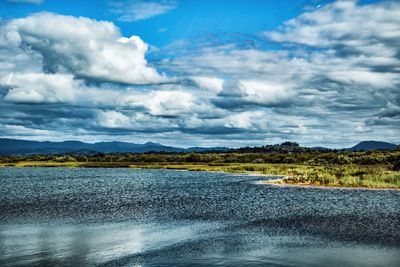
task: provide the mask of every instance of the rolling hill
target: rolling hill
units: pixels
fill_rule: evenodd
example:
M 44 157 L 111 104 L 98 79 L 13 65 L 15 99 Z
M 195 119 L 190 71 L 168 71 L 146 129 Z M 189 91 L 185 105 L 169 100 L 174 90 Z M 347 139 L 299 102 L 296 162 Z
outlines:
M 353 151 L 360 151 L 379 150 L 393 150 L 397 149 L 398 145 L 391 143 L 384 142 L 378 141 L 362 141 L 356 145 L 348 149 L 348 150 Z
M 214 150 L 223 151 L 228 150 L 228 148 L 220 147 L 216 147 L 206 148 L 202 147 L 182 148 L 167 146 L 157 143 L 149 142 L 144 144 L 140 144 L 124 142 L 108 142 L 88 143 L 77 141 L 67 141 L 59 142 L 18 140 L 14 139 L 0 139 L 0 155 L 10 155 L 45 154 L 53 154 L 76 153 L 135 153 L 158 152 L 197 152 L 216 151 Z

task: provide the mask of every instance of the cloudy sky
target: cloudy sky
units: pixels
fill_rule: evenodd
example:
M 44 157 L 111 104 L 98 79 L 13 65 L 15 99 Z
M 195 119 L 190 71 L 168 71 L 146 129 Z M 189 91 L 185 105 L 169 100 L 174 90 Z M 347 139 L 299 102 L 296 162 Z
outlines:
M 400 143 L 400 1 L 304 0 L 267 1 L 259 0 L 215 0 L 211 1 L 179 0 L 108 0 L 102 1 L 60 0 L 0 0 L 0 137 L 38 140 L 127 141 L 141 143 L 149 141 L 178 146 L 227 146 L 260 145 L 278 143 L 288 140 L 309 146 L 320 145 L 334 147 L 345 147 L 363 140 L 378 140 Z

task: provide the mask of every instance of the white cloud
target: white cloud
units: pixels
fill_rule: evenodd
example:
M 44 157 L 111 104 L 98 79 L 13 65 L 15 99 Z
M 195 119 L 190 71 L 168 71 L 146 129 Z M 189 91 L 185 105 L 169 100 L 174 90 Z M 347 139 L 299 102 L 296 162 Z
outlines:
M 261 104 L 261 105 L 278 104 L 287 100 L 294 96 L 294 92 L 289 89 L 288 85 L 278 84 L 269 83 L 268 81 L 252 80 L 241 80 L 242 83 L 246 92 L 247 96 L 245 99 L 250 102 Z
M 230 109 L 241 109 L 248 108 L 249 105 L 264 106 L 273 106 L 282 104 L 290 100 L 295 94 L 289 87 L 288 85 L 285 86 L 281 84 L 275 84 L 268 81 L 258 80 L 248 80 L 244 79 L 242 80 L 237 80 L 225 81 L 223 84 L 223 89 L 217 94 L 217 98 L 213 99 L 213 103 L 220 107 Z
M 191 93 L 182 91 L 176 91 L 162 90 L 160 91 L 152 91 L 143 93 L 139 92 L 133 92 L 129 95 L 122 99 L 122 104 L 137 108 L 142 108 L 148 111 L 151 115 L 160 116 L 174 116 L 182 115 L 189 112 L 193 112 L 196 106 L 195 101 L 195 97 Z
M 334 49 L 346 47 L 355 51 L 348 51 L 350 53 L 356 51 L 368 55 L 379 53 L 389 53 L 393 56 L 398 48 L 398 41 L 400 37 L 400 5 L 393 2 L 371 5 L 357 5 L 357 1 L 353 0 L 340 0 L 314 11 L 304 13 L 294 19 L 287 21 L 280 31 L 276 31 L 265 33 L 269 38 L 278 42 L 287 42 L 319 47 L 330 47 Z M 382 51 L 383 47 L 387 51 Z
M 144 99 L 145 105 L 151 114 L 156 115 L 169 115 L 178 114 L 189 111 L 193 103 L 194 98 L 190 93 L 184 92 L 162 91 L 154 91 Z
M 11 74 L 0 79 L 0 84 L 11 88 L 5 96 L 4 100 L 12 102 L 37 103 L 48 102 L 52 103 L 57 102 L 74 102 L 77 90 L 82 86 L 81 82 L 73 80 L 73 76 L 66 74 L 54 74 L 32 73 L 26 74 Z
M 148 46 L 138 36 L 122 37 L 118 29 L 111 22 L 99 21 L 81 17 L 64 16 L 50 13 L 38 13 L 26 18 L 13 20 L 1 28 L 19 46 L 24 46 L 26 51 L 33 51 L 41 55 L 44 69 L 51 72 L 70 72 L 79 77 L 94 79 L 101 81 L 137 84 L 143 84 L 165 82 L 167 78 L 160 76 L 154 68 L 148 66 L 145 56 Z
M 210 90 L 210 91 L 218 93 L 219 92 L 223 89 L 223 86 L 224 80 L 216 77 L 210 77 L 196 76 L 189 78 L 194 82 L 201 88 L 205 89 L 206 90 Z
M 132 127 L 132 123 L 131 119 L 127 116 L 121 113 L 114 110 L 108 110 L 106 111 L 99 111 L 98 114 L 97 120 L 99 125 L 106 128 L 128 128 Z
M 150 1 L 138 0 L 130 0 L 126 1 L 110 1 L 111 8 L 111 12 L 116 15 L 118 20 L 126 22 L 131 22 L 145 19 L 166 13 L 172 10 L 177 7 L 177 1 L 173 0 Z
M 230 115 L 225 120 L 224 126 L 228 128 L 239 128 L 247 130 L 253 130 L 257 131 L 260 130 L 264 130 L 268 127 L 266 115 L 264 112 L 258 111 L 246 111 L 248 112 L 243 112 Z
M 234 45 L 208 47 L 189 53 L 178 55 L 175 59 L 162 61 L 163 67 L 193 77 L 220 77 L 237 82 L 224 85 L 222 90 L 216 89 L 211 80 L 193 80 L 199 86 L 210 91 L 215 90 L 216 98 L 211 97 L 214 104 L 221 108 L 229 110 L 228 114 L 240 114 L 250 109 L 262 111 L 266 108 L 272 108 L 268 115 L 269 133 L 282 136 L 307 135 L 319 135 L 334 132 L 338 141 L 353 138 L 352 129 L 364 129 L 363 134 L 372 138 L 380 133 L 395 138 L 393 132 L 398 133 L 398 112 L 400 76 L 400 48 L 400 5 L 393 2 L 365 5 L 359 5 L 354 1 L 338 1 L 311 12 L 307 12 L 286 23 L 280 30 L 265 34 L 273 41 L 284 43 L 280 50 L 273 51 L 252 49 L 243 49 Z M 272 122 L 286 119 L 295 114 L 292 123 L 280 125 Z M 193 117 L 191 121 L 193 125 L 204 125 L 199 118 Z M 383 127 L 374 129 L 364 126 L 375 123 Z M 243 119 L 238 125 L 246 126 Z M 332 127 L 339 124 L 344 124 L 338 128 Z M 376 120 L 370 119 L 378 116 Z
M 357 69 L 356 67 L 353 69 L 335 70 L 327 74 L 330 78 L 334 80 L 339 82 L 343 82 L 349 84 L 356 84 L 361 85 L 372 86 L 376 88 L 386 88 L 390 87 L 394 85 L 396 81 L 400 81 L 398 74 L 392 73 L 380 73 L 371 71 L 367 69 Z
M 29 128 L 21 125 L 13 125 L 8 124 L 4 125 L 0 124 L 0 129 L 4 129 L 8 132 L 14 134 L 12 135 L 21 136 L 27 136 L 25 135 L 31 136 L 40 135 L 49 136 L 49 135 L 51 132 L 52 131 Z
M 179 130 L 178 125 L 172 119 L 160 117 L 153 116 L 142 112 L 133 111 L 103 110 L 98 110 L 96 113 L 96 118 L 92 121 L 94 125 L 109 129 L 122 130 L 126 130 L 138 132 L 162 132 L 174 130 Z
M 266 35 L 283 46 L 273 51 L 252 48 L 244 49 L 234 44 L 190 49 L 173 46 L 158 51 L 164 58 L 171 57 L 156 65 L 177 76 L 170 84 L 159 84 L 167 80 L 144 60 L 148 46 L 137 36 L 123 37 L 113 23 L 46 13 L 42 13 L 2 23 L 0 27 L 0 102 L 0 132 L 2 136 L 27 135 L 55 135 L 109 140 L 118 139 L 132 141 L 166 141 L 185 144 L 232 145 L 271 143 L 286 140 L 299 141 L 303 144 L 342 144 L 351 140 L 372 139 L 384 136 L 389 140 L 398 141 L 400 68 L 398 39 L 398 5 L 392 4 L 359 5 L 351 1 L 339 1 L 316 10 L 302 14 L 275 32 Z M 362 17 L 370 19 L 362 23 Z M 10 114 L 9 110 L 19 110 Z
M 270 70 L 274 70 L 276 67 L 276 63 L 287 57 L 287 52 L 272 52 L 253 49 L 240 49 L 234 46 L 217 46 L 209 48 L 201 49 L 196 53 L 186 56 L 180 57 L 170 60 L 164 60 L 163 63 L 165 67 L 195 76 L 213 77 L 216 73 L 221 76 L 232 75 L 239 77 L 242 76 L 252 74 L 253 77 L 258 77 L 260 73 L 264 73 Z M 272 75 L 270 78 L 274 78 Z

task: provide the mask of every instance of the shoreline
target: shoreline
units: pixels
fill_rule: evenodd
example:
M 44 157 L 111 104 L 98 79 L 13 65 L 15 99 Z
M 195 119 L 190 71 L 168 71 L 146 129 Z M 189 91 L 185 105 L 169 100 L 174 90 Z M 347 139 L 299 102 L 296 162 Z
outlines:
M 192 171 L 209 172 L 222 173 L 240 176 L 259 177 L 280 177 L 279 179 L 263 180 L 258 184 L 263 184 L 284 187 L 312 188 L 327 189 L 334 189 L 339 190 L 337 189 L 360 190 L 389 190 L 400 191 L 400 188 L 390 187 L 368 187 L 358 186 L 360 187 L 352 186 L 345 186 L 325 185 L 321 185 L 301 183 L 287 183 L 283 181 L 286 179 L 291 177 L 286 175 L 260 173 L 255 171 L 235 172 L 231 172 L 224 170 L 199 170 L 187 168 L 168 168 L 168 166 L 160 166 L 152 168 L 144 167 L 136 167 L 132 165 L 132 166 L 128 168 L 149 169 L 163 169 L 179 171 Z
M 367 187 L 343 186 L 337 185 L 339 186 L 331 185 L 332 186 L 326 185 L 322 185 L 302 183 L 288 183 L 284 182 L 285 177 L 281 179 L 269 180 L 260 181 L 260 184 L 270 185 L 280 187 L 285 187 L 306 188 L 315 188 L 319 189 L 336 190 L 383 190 L 400 191 L 400 188 L 388 187 Z
M 185 164 L 181 165 L 177 164 L 168 165 L 158 164 L 135 164 L 121 163 L 123 164 L 113 163 L 108 165 L 94 162 L 85 163 L 71 162 L 56 163 L 54 162 L 41 163 L 35 162 L 24 162 L 26 163 L 6 164 L 0 164 L 0 168 L 23 168 L 30 167 L 35 168 L 39 167 L 50 168 L 118 168 L 145 169 L 163 169 L 179 171 L 195 171 L 208 172 L 223 173 L 241 176 L 264 177 L 276 177 L 279 179 L 264 180 L 260 180 L 258 184 L 262 184 L 283 187 L 311 188 L 328 189 L 368 190 L 392 190 L 399 191 L 400 187 L 372 187 L 360 186 L 326 185 L 321 185 L 313 183 L 301 183 L 285 182 L 286 178 L 294 177 L 289 175 L 269 174 L 253 171 L 237 171 L 234 169 L 229 169 L 229 167 L 234 167 L 235 165 L 212 166 L 201 164 Z M 218 169 L 218 167 L 225 167 L 225 169 Z M 208 168 L 216 168 L 214 169 L 206 169 Z

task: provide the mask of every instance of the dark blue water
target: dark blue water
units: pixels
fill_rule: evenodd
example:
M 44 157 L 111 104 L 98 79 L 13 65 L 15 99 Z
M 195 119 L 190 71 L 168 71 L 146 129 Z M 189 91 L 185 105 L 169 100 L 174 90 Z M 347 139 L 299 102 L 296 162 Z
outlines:
M 256 183 L 266 177 L 239 176 L 219 173 L 193 172 L 158 170 L 35 168 L 0 168 L 0 266 L 245 266 L 400 266 L 400 191 L 388 190 L 360 190 L 281 187 Z

